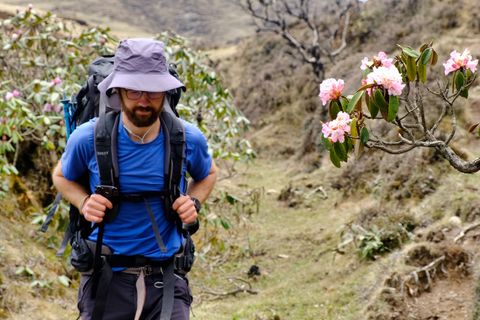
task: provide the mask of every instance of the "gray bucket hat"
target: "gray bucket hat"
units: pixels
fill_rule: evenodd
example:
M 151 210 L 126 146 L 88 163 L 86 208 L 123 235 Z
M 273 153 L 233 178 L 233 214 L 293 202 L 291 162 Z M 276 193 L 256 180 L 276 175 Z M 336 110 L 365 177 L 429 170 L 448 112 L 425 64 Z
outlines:
M 151 39 L 128 39 L 120 41 L 115 55 L 113 72 L 98 85 L 99 91 L 104 92 L 112 88 L 123 88 L 142 91 L 159 92 L 163 92 L 182 87 L 185 87 L 181 82 L 169 73 L 168 68 L 168 64 L 164 54 L 164 46 L 163 42 Z

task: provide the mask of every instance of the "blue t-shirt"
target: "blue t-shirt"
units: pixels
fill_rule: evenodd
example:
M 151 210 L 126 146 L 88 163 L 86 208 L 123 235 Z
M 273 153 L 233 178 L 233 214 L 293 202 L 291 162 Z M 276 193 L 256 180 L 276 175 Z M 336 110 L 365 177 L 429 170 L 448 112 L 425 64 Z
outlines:
M 105 224 L 103 241 L 115 254 L 126 255 L 141 255 L 156 260 L 164 260 L 174 255 L 181 246 L 182 238 L 175 225 L 166 220 L 161 199 L 149 198 L 149 204 L 155 216 L 163 242 L 167 248 L 167 252 L 162 252 L 158 246 L 145 203 L 141 202 L 120 202 L 118 216 L 110 223 Z M 164 190 L 164 137 L 163 130 L 153 141 L 143 144 L 132 141 L 125 130 L 120 117 L 117 145 L 119 172 L 119 188 L 122 193 L 129 193 Z M 75 181 L 88 171 L 91 193 L 100 183 L 98 169 L 94 149 L 94 136 L 95 118 L 77 128 L 69 138 L 65 151 L 61 158 L 63 175 L 67 180 Z M 186 162 L 183 167 L 182 190 L 186 190 L 185 179 L 186 170 L 195 181 L 202 180 L 208 176 L 212 162 L 205 137 L 197 127 L 183 120 L 185 129 L 186 147 Z M 97 229 L 91 234 L 90 239 L 95 240 L 97 236 Z

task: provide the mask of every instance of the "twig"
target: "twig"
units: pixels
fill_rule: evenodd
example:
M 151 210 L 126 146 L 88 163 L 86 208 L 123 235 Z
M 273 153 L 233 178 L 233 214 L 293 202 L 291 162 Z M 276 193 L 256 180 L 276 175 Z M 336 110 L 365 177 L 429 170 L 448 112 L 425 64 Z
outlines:
M 480 222 L 478 222 L 474 224 L 467 227 L 460 232 L 454 239 L 454 243 L 457 243 L 465 237 L 467 233 L 480 226 Z
M 235 296 L 240 293 L 258 294 L 258 291 L 252 289 L 252 285 L 247 281 L 243 279 L 239 278 L 229 278 L 228 280 L 234 284 L 236 288 L 236 289 L 230 291 L 226 291 L 220 292 L 212 290 L 202 287 L 201 289 L 201 293 L 202 293 L 214 296 L 211 300 L 217 300 L 225 298 L 231 296 Z M 234 281 L 241 282 L 242 284 L 237 283 Z

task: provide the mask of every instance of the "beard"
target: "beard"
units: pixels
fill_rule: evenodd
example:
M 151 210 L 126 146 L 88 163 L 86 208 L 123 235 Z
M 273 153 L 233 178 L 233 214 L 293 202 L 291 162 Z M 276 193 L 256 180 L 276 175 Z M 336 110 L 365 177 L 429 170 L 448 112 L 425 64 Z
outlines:
M 153 124 L 159 117 L 160 112 L 161 108 L 157 110 L 150 106 L 136 106 L 131 109 L 125 108 L 127 107 L 122 106 L 122 110 L 130 121 L 137 127 L 147 127 Z

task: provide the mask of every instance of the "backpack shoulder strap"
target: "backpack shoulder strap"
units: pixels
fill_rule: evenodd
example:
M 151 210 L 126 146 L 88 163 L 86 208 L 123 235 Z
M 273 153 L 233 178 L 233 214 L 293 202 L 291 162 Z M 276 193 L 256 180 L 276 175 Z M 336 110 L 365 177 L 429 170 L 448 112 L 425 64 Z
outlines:
M 118 189 L 119 185 L 119 174 L 117 154 L 117 141 L 119 118 L 119 112 L 115 111 L 110 111 L 112 112 L 101 113 L 95 126 L 94 133 L 95 154 L 99 172 L 101 186 L 114 187 Z M 114 207 L 111 211 L 112 214 L 107 216 L 104 222 L 109 222 L 113 220 L 118 212 L 118 201 L 117 203 L 113 203 Z
M 161 111 L 161 123 L 165 138 L 165 169 L 164 167 L 166 197 L 165 198 L 165 211 L 167 219 L 178 224 L 182 224 L 177 213 L 173 211 L 172 206 L 173 203 L 182 193 L 180 186 L 182 175 L 182 170 L 185 159 L 185 129 L 181 120 L 168 110 Z

